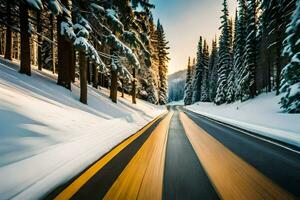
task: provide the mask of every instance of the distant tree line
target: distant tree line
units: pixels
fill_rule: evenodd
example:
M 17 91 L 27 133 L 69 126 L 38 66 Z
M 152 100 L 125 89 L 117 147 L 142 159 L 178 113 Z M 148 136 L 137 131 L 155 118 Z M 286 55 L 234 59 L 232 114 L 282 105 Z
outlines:
M 208 51 L 207 42 L 200 37 L 197 53 L 197 60 L 194 72 L 189 63 L 188 67 L 184 101 L 187 106 L 199 101 L 204 102 L 213 102 L 218 105 L 239 101 L 245 101 L 254 97 L 263 92 L 267 92 L 276 91 L 277 95 L 282 93 L 281 106 L 287 112 L 293 113 L 300 112 L 300 24 L 300 0 L 238 0 L 238 8 L 234 21 L 229 16 L 227 0 L 224 0 L 221 21 L 221 35 L 218 41 L 218 46 L 216 38 L 212 43 L 212 49 L 209 55 Z
M 117 102 L 118 92 L 131 94 L 133 103 L 136 103 L 136 97 L 149 101 L 154 104 L 167 104 L 167 97 L 168 43 L 166 39 L 163 27 L 160 22 L 154 23 L 151 10 L 155 7 L 147 0 L 18 0 L 0 0 L 0 53 L 6 60 L 20 60 L 20 73 L 31 76 L 31 65 L 37 65 L 39 70 L 46 69 L 58 74 L 57 84 L 71 90 L 72 83 L 78 78 L 80 82 L 80 102 L 87 104 L 87 88 L 89 84 L 95 88 L 99 86 L 109 88 L 112 101 Z

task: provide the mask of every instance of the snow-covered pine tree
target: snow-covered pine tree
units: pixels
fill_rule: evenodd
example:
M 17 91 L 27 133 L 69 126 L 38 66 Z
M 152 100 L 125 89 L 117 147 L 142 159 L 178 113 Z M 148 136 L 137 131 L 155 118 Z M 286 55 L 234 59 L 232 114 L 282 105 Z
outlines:
M 295 8 L 295 4 L 296 0 L 263 0 L 261 4 L 262 14 L 262 19 L 263 31 L 265 31 L 267 35 L 267 48 L 270 53 L 269 62 L 272 63 L 270 67 L 271 75 L 270 79 L 274 80 L 274 85 L 276 90 L 276 94 L 279 94 L 280 82 L 280 75 L 283 64 L 287 61 L 281 56 L 282 50 L 282 43 L 285 37 L 286 37 L 285 32 L 285 28 L 290 18 L 291 14 Z
M 154 91 L 154 93 L 149 94 L 148 100 L 149 99 L 151 103 L 158 104 L 159 102 L 159 97 L 158 99 L 159 93 L 159 68 L 158 49 L 158 37 L 155 24 L 154 24 L 152 16 L 151 16 L 149 20 L 149 26 L 150 42 L 149 43 L 151 55 L 151 73 L 153 81 Z
M 136 93 L 137 79 L 136 74 L 141 67 L 139 58 L 143 56 L 148 59 L 150 55 L 140 38 L 140 34 L 138 34 L 143 32 L 137 29 L 141 28 L 139 27 L 135 20 L 136 18 L 129 1 L 114 1 L 105 7 L 105 8 L 94 3 L 92 4 L 93 10 L 93 14 L 89 16 L 89 19 L 92 24 L 93 30 L 96 27 L 97 36 L 110 54 L 111 69 L 110 72 L 111 77 L 110 86 L 111 84 L 110 92 L 110 96 L 113 102 L 117 102 L 118 80 L 118 76 L 125 77 L 131 81 L 131 86 L 132 102 L 136 104 Z M 123 62 L 124 59 L 127 62 Z
M 154 104 L 158 104 L 158 65 L 157 42 L 157 35 L 156 28 L 153 21 L 153 18 L 150 13 L 143 11 L 135 11 L 134 13 L 136 17 L 135 20 L 138 28 L 137 32 L 140 33 L 141 39 L 145 47 L 149 53 L 149 59 L 145 59 L 145 57 L 141 53 L 139 56 L 139 60 L 141 64 L 141 68 L 138 73 L 138 97 L 148 101 Z
M 246 23 L 247 17 L 247 13 L 246 0 L 239 0 L 239 4 L 238 19 L 236 26 L 235 41 L 235 48 L 234 53 L 233 68 L 234 68 L 236 72 L 235 77 L 235 88 L 236 86 L 235 99 L 237 100 L 242 98 L 242 89 L 241 85 L 242 77 L 242 72 L 244 69 L 244 62 L 245 50 L 247 33 L 246 28 L 247 27 Z
M 196 64 L 196 58 L 193 58 L 192 67 L 192 76 L 194 79 L 195 74 Z
M 192 103 L 192 97 L 193 93 L 192 88 L 192 67 L 190 62 L 190 58 L 189 56 L 188 61 L 187 71 L 186 80 L 184 96 L 184 104 L 187 105 L 191 105 Z
M 218 75 L 217 90 L 217 94 L 215 99 L 215 103 L 218 105 L 222 104 L 226 102 L 226 95 L 227 91 L 226 91 L 229 68 L 230 70 L 232 64 L 231 60 L 230 35 L 229 17 L 228 19 L 229 14 L 228 9 L 227 0 L 223 0 L 223 15 L 221 16 L 222 22 L 221 28 L 222 30 L 222 34 L 220 38 L 218 66 Z
M 241 75 L 241 80 L 240 85 L 241 83 L 242 100 L 246 100 L 250 98 L 254 98 L 256 95 L 256 78 L 257 56 L 257 22 L 257 0 L 249 0 L 248 3 L 248 7 L 247 28 L 247 37 L 244 58 L 244 66 Z
M 198 44 L 197 51 L 197 55 L 195 71 L 193 79 L 192 88 L 193 92 L 192 97 L 192 103 L 194 103 L 200 101 L 201 97 L 202 80 L 203 66 L 203 49 L 202 38 L 201 35 Z
M 236 64 L 237 60 L 237 56 L 236 52 L 237 48 L 237 31 L 236 31 L 238 28 L 238 15 L 236 10 L 235 21 L 235 28 L 233 40 L 233 46 L 232 50 L 233 50 L 232 54 L 233 64 L 232 68 L 229 73 L 228 81 L 227 86 L 227 94 L 226 99 L 227 97 L 227 103 L 231 103 L 235 101 L 236 88 L 235 81 L 237 73 Z
M 120 18 L 124 24 L 124 28 L 128 30 L 135 35 L 137 40 L 133 43 L 126 40 L 124 40 L 129 47 L 133 49 L 137 56 L 139 60 L 141 67 L 138 71 L 132 69 L 132 72 L 136 71 L 137 96 L 143 99 L 147 100 L 149 95 L 155 95 L 148 92 L 148 87 L 151 87 L 151 83 L 147 80 L 149 79 L 154 80 L 155 77 L 147 77 L 152 75 L 151 71 L 150 73 L 152 62 L 151 58 L 150 37 L 150 32 L 149 30 L 151 18 L 151 14 L 148 6 L 143 7 L 143 9 L 134 10 L 130 8 L 130 4 L 128 4 L 128 9 L 126 9 L 128 14 L 124 15 L 121 11 L 121 16 L 124 16 Z M 134 16 L 133 18 L 128 18 L 125 16 Z M 130 70 L 131 70 L 131 66 L 127 66 Z M 124 36 L 128 35 L 123 33 Z M 135 43 L 137 45 L 131 45 Z M 134 92 L 132 89 L 132 95 Z
M 157 92 L 155 83 L 154 78 L 156 76 L 156 72 L 150 68 L 149 73 L 147 77 L 148 87 L 147 86 L 146 91 L 148 95 L 147 94 L 147 98 L 146 100 L 151 103 L 156 104 L 158 103 L 158 92 Z
M 206 40 L 204 40 L 203 51 L 203 67 L 202 80 L 201 93 L 201 97 L 200 101 L 203 102 L 208 102 L 209 100 L 209 51 L 208 46 Z
M 230 18 L 228 23 L 229 25 L 229 44 L 231 55 L 233 51 L 234 34 L 234 30 L 235 32 L 233 25 L 234 27 L 233 20 L 234 19 Z
M 167 65 L 169 60 L 168 55 L 169 54 L 168 51 L 169 47 L 168 46 L 167 47 L 168 43 L 166 40 L 166 39 L 163 27 L 160 23 L 159 19 L 158 21 L 157 26 L 158 50 L 159 68 L 160 85 L 159 90 L 159 102 L 162 106 L 163 105 L 167 104 L 168 100 L 167 94 L 168 92 L 168 88 L 167 77 L 168 67 Z
M 217 43 L 216 39 L 212 41 L 212 49 L 209 61 L 209 69 L 210 73 L 209 78 L 209 96 L 210 102 L 213 102 L 215 98 L 217 89 L 218 71 L 217 64 L 218 58 L 218 54 Z
M 286 31 L 287 35 L 286 39 L 284 41 L 284 47 L 283 54 L 289 57 L 289 62 L 282 71 L 282 76 L 281 87 L 280 92 L 284 95 L 281 99 L 281 105 L 283 109 L 287 112 L 292 113 L 300 113 L 300 41 L 300 22 L 299 24 L 300 18 L 300 0 L 297 0 L 297 7 L 292 16 L 292 20 L 287 27 Z
M 268 28 L 269 32 L 268 34 L 269 38 L 272 38 L 269 46 L 268 47 L 269 50 L 274 50 L 275 54 L 273 55 L 274 57 L 274 66 L 276 70 L 275 81 L 276 94 L 279 94 L 280 82 L 281 64 L 281 54 L 282 42 L 283 38 L 281 38 L 281 31 L 283 32 L 280 27 L 284 25 L 281 24 L 283 23 L 281 20 L 282 13 L 280 12 L 281 10 L 281 5 L 279 5 L 283 2 L 276 0 L 272 0 L 274 1 L 269 1 L 269 5 L 270 9 L 268 9 L 264 12 L 268 12 L 268 15 L 270 15 L 268 22 Z

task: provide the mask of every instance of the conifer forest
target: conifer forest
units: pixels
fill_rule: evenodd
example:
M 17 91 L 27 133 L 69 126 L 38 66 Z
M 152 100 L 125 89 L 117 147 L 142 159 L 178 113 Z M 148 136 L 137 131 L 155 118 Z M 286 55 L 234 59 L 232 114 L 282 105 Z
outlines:
M 0 53 L 7 60 L 17 59 L 20 63 L 20 73 L 31 76 L 31 65 L 36 65 L 39 70 L 47 69 L 58 75 L 56 84 L 71 90 L 71 84 L 78 78 L 80 82 L 80 102 L 87 104 L 87 84 L 91 85 L 96 88 L 101 87 L 108 87 L 110 91 L 110 97 L 113 102 L 117 102 L 117 91 L 132 95 L 132 102 L 136 102 L 135 98 L 143 99 L 152 103 L 163 105 L 167 103 L 167 80 L 168 42 L 165 36 L 163 25 L 159 21 L 155 22 L 152 16 L 151 10 L 155 6 L 147 1 L 99 1 L 45 0 L 26 0 L 22 1 L 5 0 L 1 2 L 1 27 Z M 135 9 L 142 6 L 139 12 Z
M 0 200 L 183 200 L 300 200 L 300 0 L 0 0 Z
M 299 36 L 300 3 L 295 0 L 284 0 L 280 1 L 274 0 L 238 0 L 238 7 L 234 17 L 229 16 L 227 1 L 224 0 L 221 19 L 221 36 L 212 41 L 208 41 L 200 36 L 197 51 L 196 62 L 193 66 L 189 58 L 186 78 L 184 104 L 189 105 L 199 101 L 204 102 L 213 102 L 218 105 L 226 103 L 231 103 L 239 100 L 244 101 L 255 98 L 259 93 L 276 91 L 276 95 L 281 93 L 284 94 L 280 101 L 281 106 L 286 112 L 293 113 L 300 113 L 300 87 L 299 50 L 300 46 L 298 46 Z M 207 42 L 212 42 L 210 51 L 209 53 Z

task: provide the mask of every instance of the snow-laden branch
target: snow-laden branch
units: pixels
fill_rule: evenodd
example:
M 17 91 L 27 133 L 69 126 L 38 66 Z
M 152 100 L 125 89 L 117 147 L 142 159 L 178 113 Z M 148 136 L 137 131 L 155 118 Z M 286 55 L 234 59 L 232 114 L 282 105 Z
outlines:
M 131 49 L 118 39 L 115 35 L 111 34 L 110 35 L 106 37 L 106 42 L 114 48 L 119 52 L 123 54 L 128 60 L 130 64 L 132 64 L 134 68 L 138 69 L 140 68 L 140 64 L 136 56 Z

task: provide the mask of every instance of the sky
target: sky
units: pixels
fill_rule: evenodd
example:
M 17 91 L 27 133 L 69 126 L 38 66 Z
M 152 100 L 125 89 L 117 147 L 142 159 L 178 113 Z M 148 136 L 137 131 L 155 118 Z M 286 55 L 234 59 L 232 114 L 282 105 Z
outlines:
M 203 36 L 208 42 L 211 47 L 211 42 L 215 35 L 219 35 L 219 29 L 221 21 L 220 19 L 223 0 L 153 0 L 149 1 L 157 6 L 153 11 L 155 21 L 159 18 L 165 30 L 167 40 L 169 41 L 170 52 L 169 73 L 170 74 L 183 69 L 187 68 L 187 61 L 189 56 L 192 58 L 196 56 L 197 44 L 200 36 Z M 228 0 L 230 15 L 234 17 L 237 3 L 236 0 Z

